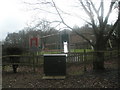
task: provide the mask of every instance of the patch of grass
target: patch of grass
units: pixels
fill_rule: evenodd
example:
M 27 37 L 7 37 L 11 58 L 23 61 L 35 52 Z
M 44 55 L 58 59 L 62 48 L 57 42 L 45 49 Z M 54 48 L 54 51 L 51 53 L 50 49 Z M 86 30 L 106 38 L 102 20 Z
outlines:
M 90 52 L 94 50 L 91 49 L 71 49 L 70 52 L 77 52 L 75 53 L 80 52 L 84 52 L 84 50 L 86 50 L 86 52 Z
M 3 71 L 7 71 L 12 70 L 12 66 L 8 65 L 6 65 L 2 67 Z
M 62 52 L 53 51 L 55 52 L 46 52 L 45 51 L 41 52 L 42 56 L 44 54 L 60 54 Z
M 37 52 L 36 55 L 51 54 L 59 54 L 64 52 L 58 51 L 40 51 L 42 52 Z M 84 49 L 72 49 L 68 52 L 77 52 L 75 53 L 80 52 L 84 52 Z M 90 49 L 86 49 L 85 48 L 86 52 L 90 52 L 94 50 Z
M 69 75 L 81 75 L 85 73 L 81 70 L 77 71 L 74 71 L 69 73 Z

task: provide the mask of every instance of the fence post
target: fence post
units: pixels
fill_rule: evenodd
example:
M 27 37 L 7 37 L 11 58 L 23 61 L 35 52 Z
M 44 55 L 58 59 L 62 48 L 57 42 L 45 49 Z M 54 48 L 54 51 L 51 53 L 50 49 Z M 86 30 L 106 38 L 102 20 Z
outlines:
M 33 70 L 35 73 L 35 53 L 33 53 Z
M 88 71 L 86 69 L 86 58 L 87 60 L 86 55 L 86 50 L 84 49 L 83 59 L 84 63 L 84 71 Z
M 111 48 L 111 55 L 110 53 L 112 59 L 113 57 L 113 50 Z

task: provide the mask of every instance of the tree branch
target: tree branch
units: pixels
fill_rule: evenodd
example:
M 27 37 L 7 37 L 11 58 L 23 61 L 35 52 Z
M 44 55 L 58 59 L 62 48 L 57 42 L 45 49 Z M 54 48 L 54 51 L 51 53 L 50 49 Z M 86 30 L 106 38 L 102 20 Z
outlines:
M 62 22 L 58 21 L 54 21 L 52 22 L 51 23 L 51 24 L 55 22 L 59 22 L 54 28 L 58 27 Z
M 81 34 L 74 30 L 73 30 L 76 34 L 84 39 L 91 45 L 94 47 L 94 44 L 87 38 Z
M 32 2 L 33 3 L 27 2 L 24 1 L 23 3 L 30 5 L 38 5 L 43 4 L 41 5 L 45 4 L 45 5 L 47 4 L 51 4 L 51 2 L 43 1 L 44 2 L 40 1 L 34 3 Z
M 101 3 L 97 11 L 99 13 L 101 7 Z
M 65 23 L 61 15 L 58 10 L 54 1 L 52 0 L 54 6 L 59 16 L 62 21 L 62 23 L 68 27 L 69 29 L 73 30 L 76 34 L 80 36 L 87 41 L 88 41 L 88 43 L 94 47 L 94 44 L 90 42 L 91 41 L 84 36 L 76 31 L 71 27 Z
M 115 2 L 114 0 L 113 3 L 112 1 L 108 12 L 106 18 L 105 16 L 104 24 L 106 27 L 107 22 L 111 12 L 112 12 L 112 8 Z
M 75 16 L 75 15 L 68 13 L 67 13 L 63 11 L 59 8 L 57 6 L 57 9 L 63 13 L 71 16 Z M 80 18 L 90 25 L 91 25 L 93 24 L 84 19 L 80 17 L 78 18 Z M 76 17 L 78 17 L 77 15 Z
M 92 21 L 92 17 L 90 13 L 85 6 L 82 1 L 83 0 L 79 0 L 79 1 L 81 4 L 83 8 L 87 14 L 90 18 Z
M 100 18 L 101 26 L 103 23 L 104 11 L 104 2 L 105 1 L 101 0 L 101 14 Z
M 73 29 L 65 23 L 59 11 L 58 10 L 56 5 L 54 1 L 52 0 L 53 4 L 53 5 L 55 8 L 60 18 L 65 25 L 71 29 Z
M 56 13 L 54 13 L 40 8 L 35 8 L 32 10 L 39 10 L 49 13 L 56 15 L 58 14 Z
M 95 6 L 91 0 L 89 0 L 94 10 L 97 15 L 98 17 L 99 15 L 99 13 L 95 7 Z
M 91 0 L 89 0 L 93 8 L 93 9 L 95 12 L 97 16 L 100 26 L 100 28 L 103 24 L 103 20 L 104 12 L 103 0 L 101 0 L 101 2 L 98 12 L 95 6 Z M 101 16 L 99 15 L 99 11 L 101 7 Z
M 114 24 L 112 28 L 109 32 L 105 40 L 107 41 L 110 37 L 117 26 L 119 21 L 118 19 Z
M 89 5 L 88 7 L 90 11 L 91 12 L 89 12 L 83 3 L 82 0 L 79 0 L 83 8 L 87 14 L 89 16 L 92 23 L 93 30 L 96 37 L 97 37 L 97 34 L 98 36 L 96 29 L 97 31 L 97 28 L 95 24 L 93 14 L 92 16 L 93 13 Z

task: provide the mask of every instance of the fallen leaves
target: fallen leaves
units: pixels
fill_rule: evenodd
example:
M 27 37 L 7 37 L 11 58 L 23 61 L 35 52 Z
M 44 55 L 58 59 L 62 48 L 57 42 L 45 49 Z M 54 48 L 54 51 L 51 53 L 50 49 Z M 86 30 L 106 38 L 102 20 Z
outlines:
M 16 73 L 17 74 L 9 73 L 10 72 L 3 73 L 3 88 L 34 88 L 34 87 L 37 88 L 113 88 L 118 87 L 118 76 L 117 67 L 116 69 L 114 64 L 113 67 L 114 65 L 114 69 L 111 64 L 110 66 L 111 63 L 109 63 L 110 68 L 108 67 L 109 68 L 106 72 L 102 73 L 93 73 L 92 71 L 84 72 L 86 73 L 81 73 L 81 71 L 78 71 L 82 69 L 81 66 L 77 65 L 78 66 L 73 65 L 69 66 L 68 71 L 67 69 L 67 74 L 66 79 L 62 80 L 44 80 L 42 79 L 43 73 L 43 68 L 39 68 L 38 71 L 40 72 L 36 73 L 26 72 L 24 71 L 27 70 L 27 67 L 20 69 L 19 67 L 20 72 Z M 28 67 L 28 71 L 33 71 L 29 68 Z

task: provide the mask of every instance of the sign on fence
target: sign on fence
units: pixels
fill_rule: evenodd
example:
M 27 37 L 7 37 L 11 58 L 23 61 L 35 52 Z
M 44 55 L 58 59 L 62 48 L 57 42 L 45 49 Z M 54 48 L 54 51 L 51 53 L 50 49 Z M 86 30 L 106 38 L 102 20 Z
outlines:
M 36 37 L 32 37 L 34 38 L 30 38 L 30 47 L 38 47 L 38 38 Z
M 35 52 L 39 50 L 38 48 L 39 46 L 38 40 L 39 41 L 38 37 L 33 37 L 31 38 L 30 39 L 30 51 Z

